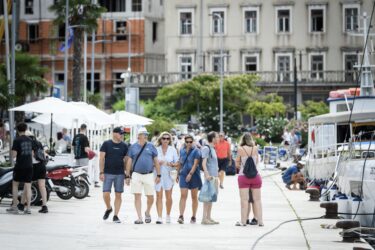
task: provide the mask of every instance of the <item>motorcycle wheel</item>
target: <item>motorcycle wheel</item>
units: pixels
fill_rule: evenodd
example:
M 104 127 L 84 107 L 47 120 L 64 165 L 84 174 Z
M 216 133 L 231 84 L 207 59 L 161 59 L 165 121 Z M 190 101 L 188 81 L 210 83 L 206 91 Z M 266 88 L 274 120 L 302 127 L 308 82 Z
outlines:
M 82 180 L 78 180 L 77 183 L 77 185 L 80 189 L 80 191 L 74 192 L 74 194 L 73 196 L 77 199 L 83 199 L 88 196 L 89 192 L 89 186 L 86 182 Z
M 38 185 L 37 183 L 33 182 L 31 186 L 31 205 L 37 205 L 41 203 L 41 198 L 42 200 L 41 194 L 39 190 Z
M 64 200 L 68 200 L 72 198 L 74 194 L 75 187 L 73 183 L 70 181 L 66 180 L 62 180 L 58 185 L 61 185 L 69 189 L 67 193 L 63 193 L 58 191 L 56 191 L 57 196 L 62 199 Z

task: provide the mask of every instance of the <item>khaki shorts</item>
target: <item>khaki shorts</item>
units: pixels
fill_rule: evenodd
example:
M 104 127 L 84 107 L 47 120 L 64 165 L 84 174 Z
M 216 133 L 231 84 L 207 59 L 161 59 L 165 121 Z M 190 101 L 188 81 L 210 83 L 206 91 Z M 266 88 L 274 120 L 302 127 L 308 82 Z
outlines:
M 155 191 L 155 181 L 154 174 L 152 173 L 143 175 L 135 172 L 133 172 L 131 182 L 131 193 L 136 194 L 142 194 L 142 190 L 144 190 L 145 195 L 154 195 Z

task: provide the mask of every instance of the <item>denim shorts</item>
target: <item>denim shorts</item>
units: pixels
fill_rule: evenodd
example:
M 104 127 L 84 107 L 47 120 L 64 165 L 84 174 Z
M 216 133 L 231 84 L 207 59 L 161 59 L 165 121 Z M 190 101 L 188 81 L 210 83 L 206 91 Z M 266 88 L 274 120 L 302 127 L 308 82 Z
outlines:
M 118 175 L 108 174 L 104 174 L 103 191 L 104 192 L 111 192 L 112 186 L 114 186 L 116 194 L 117 193 L 123 193 L 124 191 L 124 185 L 125 175 L 122 174 Z

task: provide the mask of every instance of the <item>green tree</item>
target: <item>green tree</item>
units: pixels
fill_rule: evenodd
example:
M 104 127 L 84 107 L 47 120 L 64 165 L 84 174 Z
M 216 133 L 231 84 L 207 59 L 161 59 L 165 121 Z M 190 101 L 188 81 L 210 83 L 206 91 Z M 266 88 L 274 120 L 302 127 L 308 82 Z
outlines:
M 123 99 L 121 100 L 119 100 L 115 102 L 112 106 L 112 110 L 115 112 L 116 111 L 125 111 L 125 100 Z
M 74 35 L 73 46 L 73 101 L 79 101 L 80 97 L 81 87 L 81 65 L 82 51 L 83 35 L 84 31 L 90 33 L 97 29 L 97 20 L 106 9 L 94 3 L 90 0 L 69 0 L 69 26 L 75 26 L 73 30 Z M 65 0 L 56 0 L 49 8 L 56 16 L 54 23 L 57 25 L 65 24 Z
M 158 101 L 154 100 L 148 100 L 141 103 L 144 109 L 144 116 L 152 119 L 161 118 L 166 118 L 167 120 L 174 121 L 179 121 L 179 117 L 178 117 L 176 108 L 174 103 L 159 103 Z
M 14 101 L 14 105 L 17 106 L 21 105 L 25 103 L 28 97 L 34 97 L 39 95 L 39 94 L 47 92 L 51 85 L 41 76 L 48 71 L 48 69 L 40 65 L 40 61 L 38 57 L 32 56 L 28 54 L 21 53 L 17 53 L 15 58 L 16 68 L 15 95 L 10 97 L 8 90 L 8 83 L 6 79 L 6 67 L 4 63 L 0 67 L 0 105 L 3 110 L 7 110 L 12 99 Z M 22 116 L 18 116 L 17 119 L 19 121 L 24 117 Z
M 88 96 L 87 101 L 88 103 L 93 105 L 98 108 L 101 108 L 103 103 L 103 99 L 100 93 L 93 94 L 89 93 Z
M 264 118 L 261 118 L 256 121 L 257 129 L 258 133 L 265 136 L 267 141 L 277 142 L 281 142 L 282 140 L 281 136 L 282 136 L 284 128 L 288 124 L 288 120 L 283 118 L 278 117 L 274 117 L 266 118 L 262 117 Z
M 170 131 L 174 126 L 173 122 L 167 119 L 167 118 L 158 117 L 154 119 L 154 122 L 150 125 L 146 126 L 147 129 L 151 136 L 152 135 L 153 135 L 155 131 L 163 132 L 164 131 Z
M 304 104 L 299 106 L 299 110 L 301 113 L 302 119 L 306 121 L 310 118 L 314 116 L 315 116 L 327 113 L 329 112 L 329 108 L 328 105 L 321 101 L 320 102 L 312 101 L 306 101 Z
M 170 107 L 177 107 L 177 111 L 175 112 L 176 120 L 183 122 L 187 122 L 191 115 L 197 115 L 200 121 L 205 128 L 209 130 L 219 130 L 219 120 L 220 90 L 219 77 L 212 75 L 199 75 L 188 81 L 174 84 L 163 88 L 159 91 L 155 100 L 155 105 L 166 105 Z M 224 78 L 224 117 L 224 130 L 237 130 L 237 126 L 242 124 L 241 118 L 250 102 L 255 99 L 259 89 L 254 85 L 258 78 L 256 75 L 237 75 Z M 168 115 L 174 115 L 171 108 Z
M 283 99 L 282 97 L 275 94 L 269 94 L 264 96 L 260 96 L 257 101 L 256 99 L 255 101 L 249 103 L 247 110 L 247 112 L 255 118 L 257 119 L 260 118 L 280 117 L 284 117 L 287 108 L 285 104 L 283 103 Z

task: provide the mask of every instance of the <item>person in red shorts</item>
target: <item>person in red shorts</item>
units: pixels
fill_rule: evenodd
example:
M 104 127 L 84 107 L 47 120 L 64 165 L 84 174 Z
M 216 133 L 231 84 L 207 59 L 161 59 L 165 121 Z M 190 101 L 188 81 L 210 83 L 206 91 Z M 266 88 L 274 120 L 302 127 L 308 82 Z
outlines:
M 218 159 L 219 174 L 220 188 L 222 189 L 224 188 L 223 184 L 226 171 L 227 167 L 231 165 L 232 164 L 231 147 L 229 143 L 225 140 L 225 135 L 222 131 L 219 135 L 219 142 L 215 144 L 215 149 Z
M 247 178 L 243 173 L 244 166 L 248 157 L 253 157 L 254 163 L 258 166 L 259 160 L 258 149 L 254 142 L 252 137 L 250 133 L 246 133 L 241 137 L 240 147 L 238 148 L 238 152 L 236 160 L 236 167 L 240 169 L 238 177 L 238 184 L 240 192 L 241 208 L 241 221 L 236 223 L 236 226 L 246 226 L 246 224 L 263 226 L 261 195 L 262 180 L 259 173 L 253 178 Z M 254 218 L 250 223 L 248 218 L 251 210 L 251 203 L 253 207 Z

